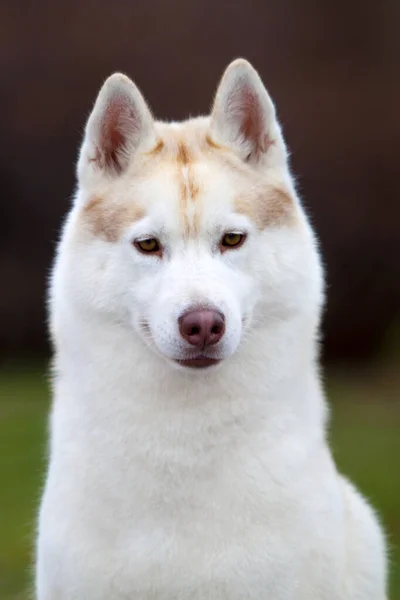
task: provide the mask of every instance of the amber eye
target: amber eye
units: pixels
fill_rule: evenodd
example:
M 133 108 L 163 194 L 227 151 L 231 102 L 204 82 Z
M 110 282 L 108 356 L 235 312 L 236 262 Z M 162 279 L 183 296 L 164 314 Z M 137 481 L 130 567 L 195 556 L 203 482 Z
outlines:
M 240 233 L 230 232 L 228 232 L 222 237 L 221 244 L 222 249 L 226 249 L 235 248 L 239 247 L 243 243 L 245 239 L 245 235 Z
M 134 242 L 135 247 L 140 251 L 144 253 L 159 253 L 160 251 L 160 245 L 157 239 L 155 238 L 146 238 L 148 239 L 138 240 Z

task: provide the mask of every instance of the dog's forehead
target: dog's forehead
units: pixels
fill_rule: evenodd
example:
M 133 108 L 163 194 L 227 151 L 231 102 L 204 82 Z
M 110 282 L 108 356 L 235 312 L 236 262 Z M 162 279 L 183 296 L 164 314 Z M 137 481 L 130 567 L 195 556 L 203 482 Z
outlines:
M 207 134 L 202 124 L 190 122 L 184 124 L 159 124 L 158 131 L 159 138 L 154 148 L 134 161 L 130 172 L 105 194 L 95 194 L 84 210 L 86 222 L 92 223 L 95 233 L 111 241 L 117 241 L 128 227 L 145 215 L 154 214 L 164 218 L 165 222 L 177 225 L 184 236 L 197 236 L 209 216 L 224 218 L 224 214 L 235 212 L 249 217 L 259 229 L 289 221 L 293 218 L 293 200 L 283 188 L 273 186 L 250 167 L 242 162 L 228 149 L 218 146 Z
M 227 181 L 224 185 L 223 179 L 214 172 L 213 166 L 206 161 L 199 160 L 191 163 L 166 161 L 154 168 L 151 177 L 143 178 L 136 189 L 145 213 L 155 222 L 156 226 L 162 225 L 166 231 L 170 230 L 185 237 L 195 237 L 199 235 L 204 226 L 213 217 L 231 212 L 230 199 L 232 194 Z M 186 150 L 182 145 L 180 150 L 183 154 Z
M 184 124 L 166 126 L 162 131 L 164 137 L 160 139 L 152 154 L 155 159 L 150 177 L 143 181 L 148 184 L 149 203 L 156 202 L 158 212 L 161 204 L 172 219 L 178 216 L 185 235 L 198 233 L 207 216 L 221 217 L 225 214 L 235 212 L 249 217 L 258 229 L 295 223 L 296 202 L 288 189 L 283 183 L 279 184 L 263 172 L 259 172 L 241 160 L 229 149 L 216 145 L 206 132 L 199 133 L 194 129 L 186 129 Z

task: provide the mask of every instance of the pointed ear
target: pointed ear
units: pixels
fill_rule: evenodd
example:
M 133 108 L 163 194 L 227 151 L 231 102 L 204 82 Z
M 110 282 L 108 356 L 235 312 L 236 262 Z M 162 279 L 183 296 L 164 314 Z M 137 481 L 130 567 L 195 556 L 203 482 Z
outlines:
M 210 131 L 212 137 L 216 142 L 230 147 L 238 153 L 244 160 L 257 162 L 267 151 L 279 133 L 277 126 L 274 106 L 258 74 L 252 66 L 245 59 L 238 59 L 231 63 L 226 70 L 218 87 L 212 112 Z
M 141 93 L 132 81 L 124 75 L 116 73 L 108 78 L 101 89 L 87 123 L 78 168 L 79 177 L 88 169 L 112 176 L 120 174 L 126 169 L 133 155 L 140 147 L 149 146 L 155 141 L 154 122 L 149 109 Z

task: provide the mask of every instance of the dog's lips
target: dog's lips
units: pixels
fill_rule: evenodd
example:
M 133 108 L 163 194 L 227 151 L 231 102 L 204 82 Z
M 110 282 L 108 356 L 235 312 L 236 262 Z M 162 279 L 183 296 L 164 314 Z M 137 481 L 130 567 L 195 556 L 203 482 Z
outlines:
M 177 363 L 183 366 L 193 368 L 206 368 L 215 365 L 219 363 L 221 359 L 209 357 L 202 355 L 191 358 L 180 359 L 176 359 Z

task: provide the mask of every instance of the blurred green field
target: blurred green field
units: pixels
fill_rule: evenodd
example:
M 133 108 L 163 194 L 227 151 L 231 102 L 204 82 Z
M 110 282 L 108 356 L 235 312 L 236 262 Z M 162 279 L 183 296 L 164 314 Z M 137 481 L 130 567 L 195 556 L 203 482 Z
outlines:
M 46 432 L 49 401 L 45 370 L 20 368 L 0 370 L 0 600 L 25 600 L 30 597 L 30 589 L 33 536 L 36 508 L 42 486 L 46 452 Z M 400 600 L 400 484 L 399 469 L 400 447 L 400 374 L 394 369 L 374 372 L 346 374 L 340 373 L 332 374 L 326 379 L 333 410 L 331 437 L 336 458 L 341 470 L 352 477 L 380 512 L 391 543 L 391 600 Z

